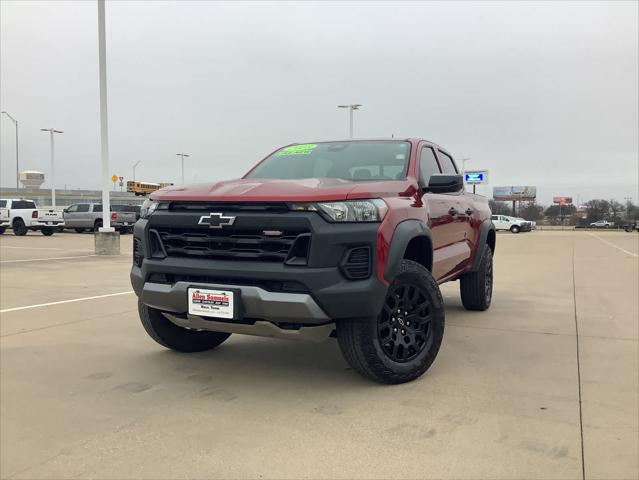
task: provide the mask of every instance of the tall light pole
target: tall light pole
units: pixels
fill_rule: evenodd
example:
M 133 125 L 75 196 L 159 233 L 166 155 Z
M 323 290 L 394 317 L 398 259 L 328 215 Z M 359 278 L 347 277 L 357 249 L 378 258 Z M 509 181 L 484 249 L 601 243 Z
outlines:
M 185 184 L 184 169 L 184 157 L 189 158 L 190 156 L 189 154 L 181 153 L 177 153 L 176 156 L 180 156 L 181 158 L 181 184 L 183 185 Z
M 61 134 L 65 132 L 51 128 L 48 129 L 42 128 L 41 131 L 50 132 L 50 148 L 51 170 L 51 197 L 52 207 L 56 207 L 55 186 L 55 164 L 54 141 L 54 134 L 57 133 Z
M 139 160 L 135 162 L 133 166 L 133 180 L 135 183 L 135 175 L 136 167 L 143 161 Z
M 18 139 L 18 121 L 11 116 L 8 112 L 2 111 L 1 113 L 6 115 L 14 124 L 15 128 L 15 144 L 16 166 L 16 192 L 19 188 L 19 159 L 18 144 L 19 146 Z
M 363 104 L 351 104 L 347 105 L 338 105 L 338 108 L 345 108 L 349 109 L 349 138 L 353 139 L 353 111 L 355 110 L 359 110 L 362 105 Z

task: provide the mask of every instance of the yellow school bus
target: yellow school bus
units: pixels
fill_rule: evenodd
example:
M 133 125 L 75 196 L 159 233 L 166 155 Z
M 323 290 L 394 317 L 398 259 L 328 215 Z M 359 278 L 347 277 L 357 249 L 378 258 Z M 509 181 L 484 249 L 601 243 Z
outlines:
M 132 192 L 137 196 L 141 195 L 144 196 L 164 187 L 173 185 L 173 183 L 151 183 L 147 182 L 127 181 L 127 192 Z

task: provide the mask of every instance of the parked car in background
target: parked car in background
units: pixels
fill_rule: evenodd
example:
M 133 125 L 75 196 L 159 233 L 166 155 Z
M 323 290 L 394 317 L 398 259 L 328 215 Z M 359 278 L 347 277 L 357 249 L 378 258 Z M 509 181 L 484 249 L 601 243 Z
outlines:
M 12 228 L 15 236 L 23 236 L 30 230 L 35 231 L 39 230 L 43 235 L 48 236 L 52 235 L 58 229 L 64 226 L 64 221 L 62 212 L 52 209 L 39 209 L 34 201 L 25 199 L 0 199 L 0 208 L 7 211 L 3 215 L 2 226 L 0 226 L 0 234 L 4 232 L 6 228 Z
M 89 230 L 96 231 L 103 226 L 102 213 L 102 204 L 86 203 L 78 203 L 65 208 L 64 213 L 65 228 L 73 229 L 79 233 Z M 111 226 L 121 233 L 129 233 L 136 221 L 136 213 L 127 210 L 131 206 L 123 205 L 112 205 L 110 209 Z
M 527 232 L 531 231 L 532 227 L 532 223 L 523 219 L 504 215 L 492 215 L 491 218 L 496 230 L 508 230 L 514 233 Z
M 610 228 L 614 225 L 612 223 L 607 221 L 608 220 L 600 220 L 589 224 L 591 228 Z
M 624 230 L 629 233 L 634 231 L 635 230 L 639 230 L 639 224 L 635 222 L 632 222 L 625 225 L 624 226 Z
M 8 208 L 0 207 L 0 234 L 2 234 L 7 230 L 5 229 L 10 228 L 10 216 Z M 2 201 L 0 200 L 0 202 L 4 202 Z

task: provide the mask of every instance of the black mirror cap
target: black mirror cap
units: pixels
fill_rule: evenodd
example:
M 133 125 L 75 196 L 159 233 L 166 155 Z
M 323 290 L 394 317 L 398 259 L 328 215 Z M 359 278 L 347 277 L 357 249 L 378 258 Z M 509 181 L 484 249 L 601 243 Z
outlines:
M 428 186 L 423 188 L 424 193 L 459 193 L 464 187 L 463 176 L 458 174 L 435 174 L 430 177 Z

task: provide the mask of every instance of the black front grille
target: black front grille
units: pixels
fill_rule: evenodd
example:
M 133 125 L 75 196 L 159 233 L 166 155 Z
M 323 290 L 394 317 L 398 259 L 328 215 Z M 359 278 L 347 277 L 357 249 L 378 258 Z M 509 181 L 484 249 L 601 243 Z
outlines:
M 232 229 L 191 229 L 160 227 L 156 230 L 151 230 L 150 233 L 159 237 L 166 256 L 173 257 L 184 257 L 229 260 L 245 260 L 271 262 L 286 262 L 297 240 L 304 245 L 303 252 L 296 246 L 293 251 L 296 262 L 302 257 L 305 263 L 308 247 L 308 235 L 306 231 L 268 229 L 270 230 Z
M 371 251 L 370 247 L 357 247 L 351 249 L 346 253 L 345 258 L 341 265 L 343 273 L 347 278 L 352 280 L 368 278 L 371 274 Z

